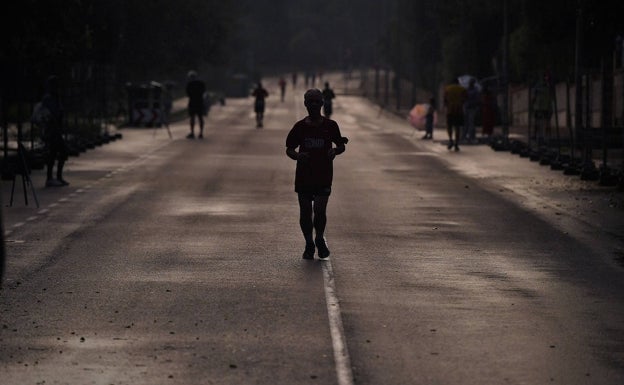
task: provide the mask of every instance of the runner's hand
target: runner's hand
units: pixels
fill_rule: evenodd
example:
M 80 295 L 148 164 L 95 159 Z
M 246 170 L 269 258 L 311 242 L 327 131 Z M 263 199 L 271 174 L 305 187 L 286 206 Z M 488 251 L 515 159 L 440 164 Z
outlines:
M 297 161 L 303 162 L 307 162 L 309 159 L 309 154 L 304 152 L 299 152 L 297 157 Z
M 336 156 L 336 150 L 333 148 L 331 148 L 328 152 L 328 156 L 332 161 Z

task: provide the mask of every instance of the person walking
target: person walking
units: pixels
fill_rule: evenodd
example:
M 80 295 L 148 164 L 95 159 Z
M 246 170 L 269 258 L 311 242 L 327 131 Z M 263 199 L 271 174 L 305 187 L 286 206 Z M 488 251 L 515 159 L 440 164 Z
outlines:
M 464 124 L 464 104 L 467 98 L 467 90 L 459 84 L 457 77 L 444 88 L 444 105 L 446 109 L 447 127 L 447 131 L 449 139 L 448 149 L 454 148 L 456 152 L 459 151 L 459 144 L 461 128 Z M 453 132 L 454 134 L 455 140 L 453 140 Z
M 329 258 L 330 252 L 325 237 L 325 231 L 327 220 L 326 211 L 332 185 L 333 173 L 333 161 L 337 155 L 342 154 L 346 149 L 347 138 L 342 137 L 337 122 L 321 116 L 321 109 L 323 105 L 323 96 L 321 91 L 317 89 L 309 89 L 304 95 L 304 103 L 309 115 L 296 123 L 288 134 L 286 140 L 286 155 L 297 162 L 295 176 L 295 191 L 298 195 L 298 201 L 300 210 L 299 223 L 306 243 L 303 255 L 303 259 L 313 259 L 316 247 L 319 259 L 323 260 Z
M 472 143 L 476 140 L 475 120 L 478 109 L 480 106 L 480 94 L 479 90 L 476 85 L 476 80 L 473 78 L 471 78 L 466 93 L 466 100 L 464 105 L 465 111 L 465 129 L 463 133 L 463 139 L 467 140 Z
M 322 92 L 323 100 L 323 113 L 325 117 L 329 119 L 333 113 L 332 100 L 336 97 L 334 92 L 330 87 L 329 82 L 325 82 L 325 87 Z
M 254 106 L 254 110 L 256 114 L 256 118 L 257 128 L 263 128 L 263 120 L 265 109 L 265 100 L 269 95 L 266 89 L 263 88 L 261 82 L 257 82 L 257 87 L 253 90 L 252 94 L 255 98 Z
M 68 149 L 63 134 L 64 110 L 60 98 L 58 79 L 57 75 L 51 75 L 46 81 L 46 91 L 41 102 L 41 108 L 45 117 L 40 122 L 43 133 L 42 137 L 47 151 L 47 170 L 46 187 L 57 187 L 70 185 L 63 177 L 64 165 L 68 157 Z M 55 162 L 57 166 L 56 173 L 56 179 L 52 176 Z
M 190 118 L 190 132 L 186 137 L 190 139 L 195 139 L 195 118 L 197 118 L 199 125 L 199 133 L 198 138 L 203 138 L 205 109 L 204 100 L 204 94 L 206 90 L 206 87 L 204 82 L 198 79 L 196 71 L 189 71 L 188 76 L 188 82 L 186 88 L 186 93 L 189 99 L 188 104 L 188 110 Z
M 433 132 L 434 118 L 436 107 L 434 98 L 430 98 L 427 108 L 425 119 L 425 135 L 421 139 L 433 139 Z

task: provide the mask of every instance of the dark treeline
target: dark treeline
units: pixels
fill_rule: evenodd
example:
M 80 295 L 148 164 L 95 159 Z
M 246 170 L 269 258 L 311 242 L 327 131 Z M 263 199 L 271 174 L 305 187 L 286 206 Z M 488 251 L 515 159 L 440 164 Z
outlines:
M 384 19 L 378 16 L 387 6 L 383 0 L 338 0 L 323 2 L 307 0 L 300 1 L 282 0 L 263 1 L 259 0 L 243 0 L 239 2 L 242 14 L 237 31 L 237 39 L 241 44 L 237 46 L 239 57 L 238 66 L 261 73 L 275 71 L 339 69 L 360 64 L 367 64 L 372 62 L 377 41 Z
M 230 2 L 210 0 L 187 0 L 181 1 L 159 0 L 142 1 L 138 0 L 24 0 L 19 2 L 12 2 L 11 7 L 4 7 L 0 17 L 3 44 L 0 50 L 0 59 L 4 88 L 23 89 L 25 83 L 41 84 L 48 74 L 55 73 L 65 77 L 88 77 L 96 73 L 105 72 L 105 76 L 123 82 L 127 80 L 146 80 L 162 78 L 170 74 L 219 62 L 225 58 L 224 51 L 235 15 Z
M 188 69 L 214 69 L 245 72 L 259 75 L 275 71 L 308 70 L 331 70 L 362 66 L 388 67 L 425 88 L 431 89 L 454 74 L 469 73 L 479 77 L 493 76 L 500 73 L 503 60 L 504 3 L 508 6 L 509 75 L 513 81 L 525 81 L 548 69 L 560 77 L 569 76 L 574 69 L 578 9 L 582 10 L 582 65 L 593 68 L 610 59 L 616 36 L 624 34 L 621 16 L 624 12 L 624 2 L 577 0 L 336 0 L 330 2 L 277 0 L 180 0 L 50 0 L 46 1 L 24 0 L 4 8 L 0 17 L 3 43 L 0 49 L 0 62 L 4 88 L 14 89 L 17 83 L 33 82 L 38 85 L 51 72 L 82 78 L 100 70 L 118 82 L 176 78 L 181 80 Z
M 246 0 L 238 34 L 241 44 L 238 48 L 249 66 L 259 70 L 276 69 L 280 70 L 325 68 L 334 69 L 360 65 L 389 67 L 405 78 L 412 79 L 422 87 L 434 89 L 437 84 L 457 74 L 469 73 L 479 77 L 497 76 L 502 72 L 504 49 L 504 21 L 507 14 L 508 70 L 512 82 L 527 82 L 547 71 L 560 78 L 574 76 L 577 43 L 582 51 L 581 66 L 595 70 L 612 59 L 616 37 L 624 35 L 624 23 L 620 22 L 624 9 L 624 2 L 577 0 L 337 0 L 330 2 L 274 0 L 270 2 Z M 577 41 L 577 19 L 581 26 Z
M 624 24 L 621 17 L 624 11 L 624 2 L 577 0 L 444 0 L 398 0 L 393 4 L 395 16 L 391 18 L 387 32 L 380 42 L 385 48 L 385 57 L 391 66 L 405 77 L 415 79 L 417 83 L 433 90 L 438 81 L 447 81 L 454 75 L 468 73 L 481 77 L 502 75 L 504 48 L 505 2 L 507 6 L 508 66 L 509 79 L 513 82 L 527 82 L 548 71 L 560 79 L 573 76 L 575 69 L 575 58 L 577 43 L 582 56 L 579 64 L 585 69 L 598 69 L 603 63 L 610 64 L 616 45 L 616 37 L 624 35 Z M 577 19 L 581 28 L 577 39 Z

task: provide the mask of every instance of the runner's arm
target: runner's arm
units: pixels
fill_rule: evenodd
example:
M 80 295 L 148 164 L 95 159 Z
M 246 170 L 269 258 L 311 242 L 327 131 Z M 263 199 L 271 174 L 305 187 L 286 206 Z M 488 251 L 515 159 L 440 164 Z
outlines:
M 287 156 L 292 159 L 298 161 L 304 161 L 308 159 L 309 158 L 309 154 L 307 153 L 297 152 L 295 148 L 293 147 L 287 147 L 286 152 Z

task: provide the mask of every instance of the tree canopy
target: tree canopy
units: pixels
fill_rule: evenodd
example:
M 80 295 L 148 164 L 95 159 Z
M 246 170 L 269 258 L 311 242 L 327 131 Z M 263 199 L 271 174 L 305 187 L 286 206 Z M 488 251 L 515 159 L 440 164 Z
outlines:
M 358 65 L 387 67 L 427 88 L 460 73 L 469 73 L 479 77 L 500 74 L 504 49 L 504 3 L 508 10 L 509 71 L 512 80 L 523 81 L 547 69 L 561 77 L 568 76 L 573 68 L 577 45 L 576 22 L 581 20 L 582 65 L 594 68 L 607 61 L 614 48 L 614 37 L 624 35 L 623 25 L 618 18 L 624 11 L 624 2 L 577 0 L 334 0 L 329 2 L 276 0 L 152 0 L 148 2 L 137 0 L 23 0 L 3 9 L 0 28 L 4 41 L 0 51 L 0 61 L 5 83 L 24 78 L 40 80 L 46 75 L 94 65 L 110 67 L 119 81 L 163 78 L 208 66 L 218 66 L 236 71 L 258 72 L 345 68 Z

